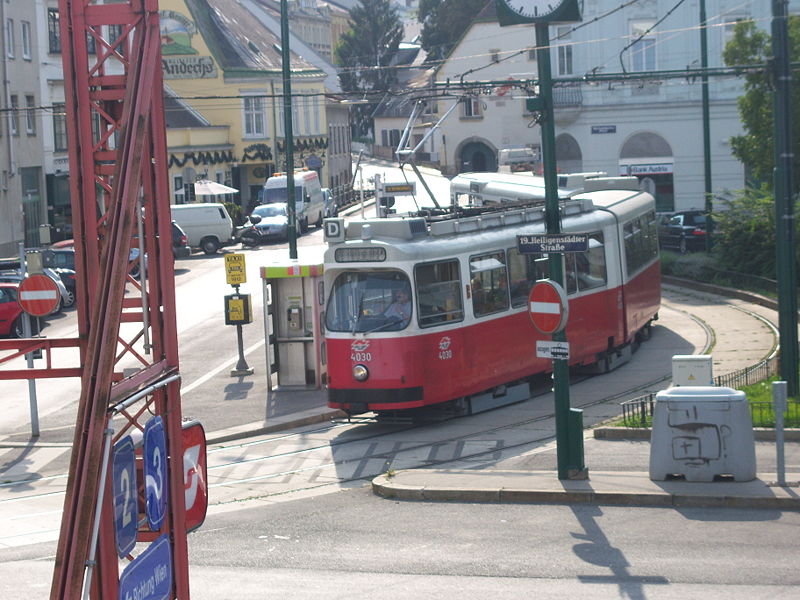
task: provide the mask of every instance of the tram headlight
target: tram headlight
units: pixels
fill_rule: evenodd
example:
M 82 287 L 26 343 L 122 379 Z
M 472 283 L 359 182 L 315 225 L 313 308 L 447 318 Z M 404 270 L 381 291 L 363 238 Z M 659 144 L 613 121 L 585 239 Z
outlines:
M 367 380 L 369 376 L 369 372 L 366 366 L 362 365 L 363 364 L 358 364 L 353 367 L 353 377 L 358 381 L 362 382 Z

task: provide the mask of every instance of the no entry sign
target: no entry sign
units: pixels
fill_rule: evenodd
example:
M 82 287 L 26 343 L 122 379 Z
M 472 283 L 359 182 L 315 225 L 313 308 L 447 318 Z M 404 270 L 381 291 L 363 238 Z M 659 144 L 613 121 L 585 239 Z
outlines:
M 555 282 L 548 280 L 541 280 L 534 285 L 529 295 L 529 314 L 533 323 L 537 330 L 544 334 L 552 334 L 562 330 L 566 324 L 568 316 L 568 302 L 563 288 Z
M 19 303 L 24 311 L 33 316 L 40 317 L 49 315 L 58 305 L 60 293 L 56 283 L 46 275 L 38 274 L 33 274 L 26 278 L 20 283 L 19 290 Z

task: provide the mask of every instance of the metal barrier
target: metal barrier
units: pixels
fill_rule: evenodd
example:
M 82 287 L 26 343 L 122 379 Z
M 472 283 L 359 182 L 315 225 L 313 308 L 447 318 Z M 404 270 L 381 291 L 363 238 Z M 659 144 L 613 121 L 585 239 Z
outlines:
M 727 374 L 714 377 L 715 386 L 728 387 L 736 389 L 763 381 L 777 374 L 779 367 L 779 357 L 771 357 L 749 367 Z M 650 427 L 655 403 L 655 393 L 651 393 L 622 403 L 623 415 L 623 426 L 633 428 Z M 766 426 L 770 423 L 774 424 L 774 414 L 771 402 L 749 402 L 754 426 Z M 789 402 L 786 414 L 786 424 L 793 423 L 800 426 L 800 402 Z

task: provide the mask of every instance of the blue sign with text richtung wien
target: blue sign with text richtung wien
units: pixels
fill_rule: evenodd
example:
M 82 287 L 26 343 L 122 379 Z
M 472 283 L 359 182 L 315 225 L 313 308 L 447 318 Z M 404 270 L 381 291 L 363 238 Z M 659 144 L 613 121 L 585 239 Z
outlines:
M 171 594 L 172 586 L 172 559 L 171 548 L 168 534 L 164 534 L 158 538 L 126 567 L 120 579 L 119 586 L 119 600 L 168 600 Z

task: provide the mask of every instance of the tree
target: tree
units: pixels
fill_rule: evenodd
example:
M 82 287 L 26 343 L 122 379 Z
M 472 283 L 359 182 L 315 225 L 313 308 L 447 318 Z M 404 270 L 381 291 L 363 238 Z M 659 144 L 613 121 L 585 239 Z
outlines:
M 745 75 L 745 92 L 738 100 L 738 108 L 745 134 L 731 137 L 732 154 L 746 165 L 754 179 L 767 185 L 771 189 L 773 184 L 772 175 L 774 166 L 773 141 L 773 102 L 771 81 L 772 73 L 767 70 L 750 74 Z M 733 38 L 728 42 L 722 54 L 727 66 L 762 64 L 767 64 L 772 55 L 771 38 L 765 31 L 758 29 L 753 21 L 742 21 L 735 26 Z M 792 147 L 800 148 L 800 87 L 795 83 L 792 92 Z M 800 17 L 789 17 L 789 60 L 794 63 L 800 60 Z M 795 192 L 800 191 L 800 153 L 795 152 L 792 166 L 794 174 Z
M 713 255 L 719 267 L 731 271 L 755 275 L 772 279 L 776 279 L 776 237 L 774 196 L 771 190 L 765 184 L 760 187 L 742 190 L 723 200 L 724 209 L 713 212 L 714 226 L 714 242 Z M 796 246 L 795 250 L 798 275 L 800 275 L 800 246 Z M 800 234 L 800 222 L 795 228 L 795 238 Z M 800 206 L 797 202 L 793 212 L 800 210 Z
M 737 193 L 730 199 L 725 201 L 725 210 L 714 211 L 714 244 L 713 253 L 718 264 L 724 269 L 775 279 L 775 213 L 773 195 L 764 186 L 760 188 L 749 188 Z
M 381 100 L 383 94 L 375 93 L 388 91 L 397 80 L 395 71 L 388 67 L 398 48 L 404 32 L 396 10 L 389 0 L 360 0 L 360 3 L 350 10 L 351 29 L 343 34 L 334 51 L 335 58 L 340 67 L 339 78 L 343 91 L 353 93 L 358 96 L 369 94 L 373 103 L 365 105 L 357 105 L 353 107 L 354 137 L 368 135 L 372 127 L 372 115 L 377 102 Z
M 444 59 L 475 17 L 487 5 L 487 0 L 421 0 L 419 5 L 418 20 L 422 23 L 421 44 L 426 53 L 428 62 Z

